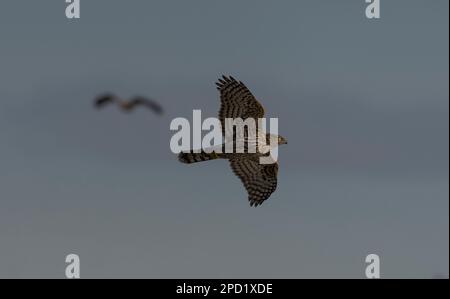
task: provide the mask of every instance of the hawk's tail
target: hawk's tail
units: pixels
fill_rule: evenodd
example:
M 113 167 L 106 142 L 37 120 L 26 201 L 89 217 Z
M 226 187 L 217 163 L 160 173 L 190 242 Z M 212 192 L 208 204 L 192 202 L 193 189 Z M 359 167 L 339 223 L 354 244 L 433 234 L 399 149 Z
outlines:
M 187 164 L 193 163 L 211 160 L 221 158 L 221 154 L 213 152 L 211 153 L 207 153 L 203 151 L 199 153 L 185 152 L 181 152 L 178 156 L 179 161 L 183 163 L 189 163 Z

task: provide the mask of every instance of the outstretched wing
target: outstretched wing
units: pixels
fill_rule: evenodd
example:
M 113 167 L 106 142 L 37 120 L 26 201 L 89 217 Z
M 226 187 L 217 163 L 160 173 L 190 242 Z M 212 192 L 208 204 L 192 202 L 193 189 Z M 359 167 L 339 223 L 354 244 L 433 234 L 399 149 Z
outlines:
M 277 184 L 278 163 L 268 164 L 259 164 L 259 158 L 251 158 L 240 155 L 234 158 L 230 159 L 230 165 L 233 171 L 241 180 L 248 193 L 248 199 L 251 206 L 257 206 L 262 204 L 276 190 Z
M 104 94 L 99 96 L 95 99 L 94 104 L 97 108 L 100 108 L 108 104 L 115 102 L 117 99 L 115 95 L 111 94 Z
M 163 109 L 161 105 L 155 101 L 154 100 L 142 97 L 136 97 L 130 100 L 130 107 L 131 105 L 134 109 L 135 106 L 142 105 L 150 109 L 156 113 L 157 114 L 163 114 Z
M 247 87 L 241 82 L 231 77 L 224 76 L 216 82 L 217 88 L 220 91 L 221 105 L 219 112 L 219 118 L 224 129 L 225 127 L 225 118 L 241 118 L 244 120 L 248 118 L 254 118 L 256 122 L 258 118 L 264 118 L 264 108 L 255 98 Z

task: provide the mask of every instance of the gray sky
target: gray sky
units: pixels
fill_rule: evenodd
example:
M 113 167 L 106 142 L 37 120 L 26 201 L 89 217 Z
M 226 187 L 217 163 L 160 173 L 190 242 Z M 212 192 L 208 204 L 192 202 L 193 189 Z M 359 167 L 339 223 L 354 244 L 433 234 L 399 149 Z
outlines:
M 64 1 L 6 1 L 0 11 L 0 272 L 0 277 L 64 277 L 64 257 L 71 252 L 81 255 L 81 277 L 216 278 L 363 278 L 367 253 L 380 254 L 382 277 L 430 277 L 449 274 L 448 97 L 448 0 L 422 1 L 381 1 L 381 20 L 366 20 L 364 0 L 330 1 L 207 0 L 173 1 L 81 1 L 81 20 L 66 20 Z M 190 166 L 179 163 L 169 149 L 169 122 L 175 117 L 192 117 L 192 109 L 202 109 L 204 117 L 216 116 L 220 102 L 213 82 L 223 73 L 243 80 L 265 107 L 269 117 L 279 117 L 280 132 L 290 143 L 280 149 L 279 188 L 260 209 L 249 208 L 245 191 L 224 160 Z M 167 114 L 161 118 L 140 110 L 126 116 L 112 107 L 100 112 L 93 109 L 91 99 L 106 90 L 126 97 L 138 94 L 152 96 L 164 104 Z

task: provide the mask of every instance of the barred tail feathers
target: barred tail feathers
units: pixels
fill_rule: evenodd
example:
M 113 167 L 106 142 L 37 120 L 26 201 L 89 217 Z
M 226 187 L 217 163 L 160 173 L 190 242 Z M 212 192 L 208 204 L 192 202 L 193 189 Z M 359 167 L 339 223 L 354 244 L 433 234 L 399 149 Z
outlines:
M 178 158 L 180 162 L 189 164 L 199 162 L 217 159 L 221 158 L 221 154 L 213 152 L 211 153 L 207 153 L 203 151 L 199 153 L 187 152 L 181 152 L 178 156 Z

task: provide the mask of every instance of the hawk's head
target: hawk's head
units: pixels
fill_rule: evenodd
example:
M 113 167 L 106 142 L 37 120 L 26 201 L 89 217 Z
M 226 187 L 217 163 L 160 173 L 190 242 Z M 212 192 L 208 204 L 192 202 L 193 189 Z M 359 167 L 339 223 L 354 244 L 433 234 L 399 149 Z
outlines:
M 287 144 L 287 139 L 286 139 L 280 135 L 278 135 L 278 143 L 279 145 L 283 144 Z
M 287 144 L 287 140 L 283 137 L 280 135 L 276 135 L 268 133 L 266 135 L 266 142 L 272 146 L 270 147 L 278 145 Z

